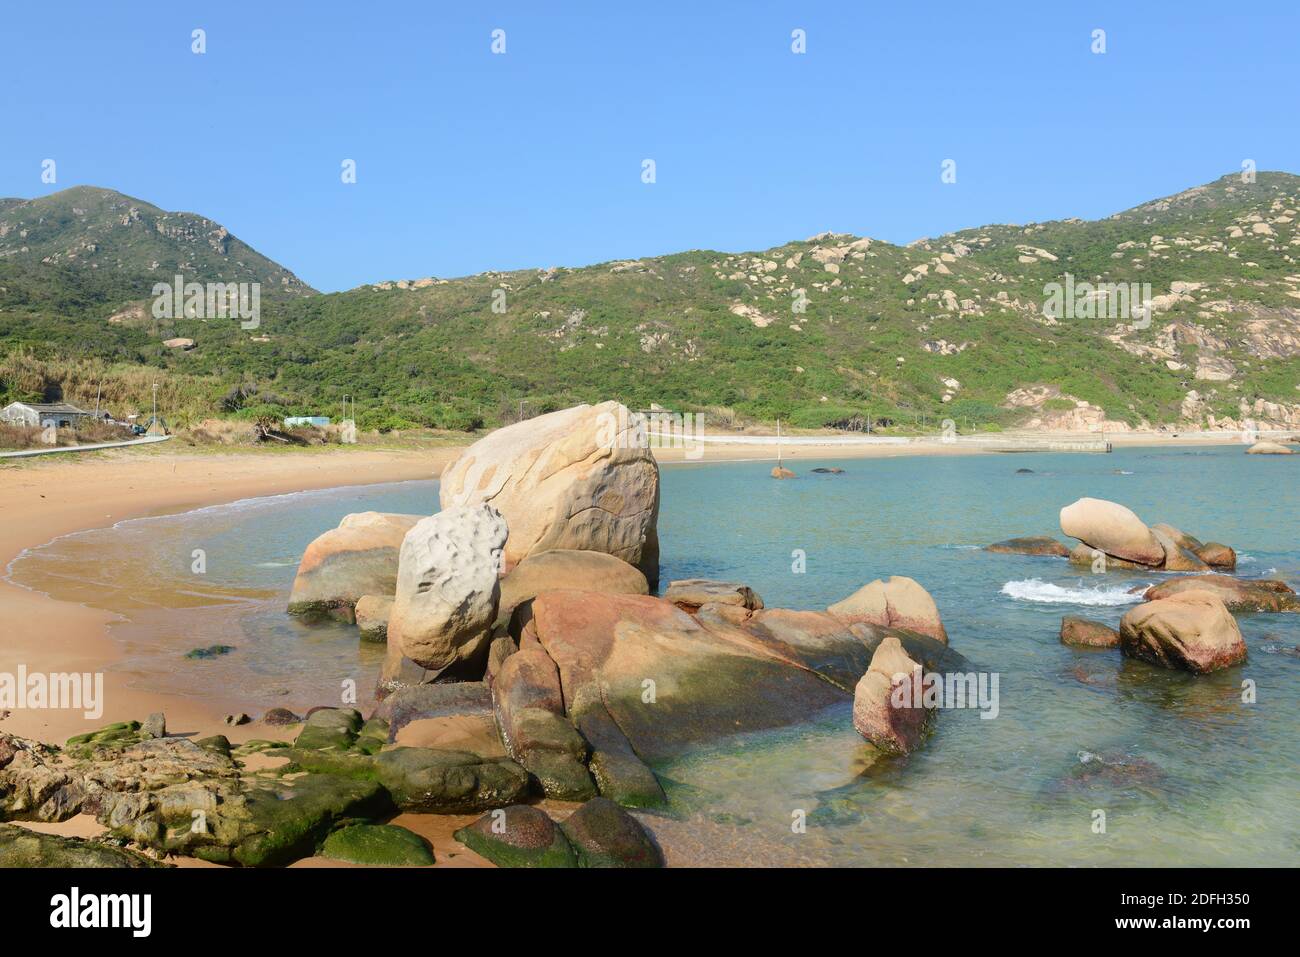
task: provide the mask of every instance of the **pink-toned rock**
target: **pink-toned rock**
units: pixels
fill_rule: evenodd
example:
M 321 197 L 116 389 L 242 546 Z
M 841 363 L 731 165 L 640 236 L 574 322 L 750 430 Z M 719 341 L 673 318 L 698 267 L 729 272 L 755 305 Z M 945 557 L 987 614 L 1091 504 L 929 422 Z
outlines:
M 1161 566 L 1165 557 L 1164 551 L 1150 529 L 1128 507 L 1109 501 L 1090 498 L 1082 498 L 1060 510 L 1060 526 L 1064 533 L 1110 555 L 1153 567 Z
M 1205 674 L 1240 663 L 1246 658 L 1246 646 L 1235 620 L 1222 600 L 1210 592 L 1192 590 L 1179 593 L 1169 598 L 1151 601 L 1133 608 L 1124 615 L 1120 624 L 1120 647 L 1125 655 L 1167 668 L 1186 670 L 1199 674 Z
M 1144 592 L 1144 598 L 1149 601 L 1168 599 L 1189 591 L 1200 591 L 1212 593 L 1233 612 L 1300 612 L 1300 601 L 1294 591 L 1282 581 L 1241 579 L 1219 574 L 1206 574 L 1172 579 L 1151 587 Z
M 1161 567 L 1167 571 L 1196 572 L 1208 571 L 1210 566 L 1194 552 L 1183 547 L 1174 538 L 1158 528 L 1153 528 L 1152 533 L 1161 546 L 1164 552 L 1164 561 Z
M 937 606 L 928 592 L 913 579 L 901 576 L 892 576 L 887 579 L 873 581 L 846 598 L 829 606 L 827 611 L 844 622 L 860 622 L 885 627 L 909 630 L 932 637 L 946 644 L 948 639 Z
M 904 754 L 915 750 L 922 741 L 929 712 L 921 703 L 922 666 L 909 658 L 896 637 L 888 636 L 880 643 L 866 672 L 855 689 L 852 721 L 855 729 L 875 746 L 886 752 Z
M 582 405 L 530 419 L 498 430 L 475 443 L 445 469 L 441 477 L 440 498 L 442 506 L 488 503 L 499 510 L 511 529 L 504 555 L 504 570 L 508 572 L 529 555 L 556 549 L 605 552 L 639 568 L 652 586 L 658 581 L 658 544 L 659 468 L 645 441 L 643 423 L 618 402 L 607 402 L 594 406 Z
M 1235 570 L 1237 562 L 1237 555 L 1231 547 L 1217 542 L 1209 542 L 1193 550 L 1197 556 L 1209 566 L 1230 571 Z
M 309 619 L 332 617 L 353 622 L 355 603 L 365 595 L 385 596 L 394 594 L 398 570 L 399 552 L 405 534 L 420 520 L 422 516 L 372 512 L 347 514 L 336 528 L 322 534 L 309 544 L 303 555 L 292 588 L 288 609 L 290 614 Z
M 1063 644 L 1082 647 L 1105 648 L 1114 648 L 1119 646 L 1119 635 L 1117 631 L 1102 623 L 1087 619 L 1066 615 L 1062 620 L 1060 631 L 1060 640 Z

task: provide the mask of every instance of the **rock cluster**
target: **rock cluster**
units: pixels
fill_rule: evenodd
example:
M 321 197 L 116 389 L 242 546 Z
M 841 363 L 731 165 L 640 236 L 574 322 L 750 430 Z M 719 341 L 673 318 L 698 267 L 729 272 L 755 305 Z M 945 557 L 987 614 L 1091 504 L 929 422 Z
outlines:
M 1122 568 L 1196 572 L 1219 568 L 1230 570 L 1236 567 L 1236 554 L 1229 546 L 1213 542 L 1206 543 L 1168 524 L 1147 525 L 1131 510 L 1118 503 L 1092 498 L 1082 498 L 1060 510 L 1061 531 L 1081 542 L 1069 554 L 1070 563 L 1099 568 Z

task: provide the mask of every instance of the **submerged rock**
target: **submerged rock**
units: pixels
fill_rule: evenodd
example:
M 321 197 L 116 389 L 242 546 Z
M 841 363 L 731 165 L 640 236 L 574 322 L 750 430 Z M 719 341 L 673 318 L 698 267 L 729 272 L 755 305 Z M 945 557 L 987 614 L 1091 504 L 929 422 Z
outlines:
M 1064 544 L 1053 538 L 1044 536 L 1031 536 L 1010 539 L 985 546 L 986 551 L 997 553 L 1018 554 L 1037 556 L 1066 557 L 1070 554 Z
M 1164 562 L 1165 553 L 1151 530 L 1129 509 L 1117 503 L 1093 498 L 1082 498 L 1060 510 L 1060 526 L 1064 533 L 1112 556 L 1148 566 L 1159 566 Z
M 547 868 L 566 868 L 578 866 L 577 855 L 562 830 L 540 809 L 527 805 L 513 805 L 487 813 L 474 823 L 456 831 L 453 837 L 471 850 L 500 867 Z
M 429 866 L 435 864 L 435 858 L 424 839 L 404 827 L 388 824 L 362 824 L 345 827 L 333 832 L 325 839 L 321 852 L 322 856 L 350 863 L 374 866 Z
M 778 465 L 773 467 L 770 474 L 773 479 L 792 479 L 796 477 L 795 473 L 788 469 Z
M 1246 646 L 1235 620 L 1221 599 L 1208 591 L 1187 590 L 1163 599 L 1151 600 L 1128 611 L 1120 622 L 1120 646 L 1125 655 L 1164 667 L 1204 674 L 1240 663 L 1246 658 Z
M 310 621 L 332 617 L 350 623 L 354 622 L 354 606 L 365 595 L 392 595 L 396 586 L 399 552 L 404 536 L 423 516 L 372 512 L 345 515 L 337 528 L 324 533 L 308 545 L 300 562 L 292 588 L 288 608 L 289 613 Z
M 221 656 L 229 653 L 235 650 L 235 647 L 222 644 L 216 644 L 203 648 L 194 648 L 183 656 L 188 659 L 204 659 Z
M 434 671 L 477 660 L 481 674 L 500 595 L 501 554 L 509 533 L 501 514 L 489 505 L 453 506 L 415 524 L 403 540 L 395 597 L 388 624 L 389 639 L 409 660 Z
M 657 524 L 659 505 L 659 469 L 645 439 L 643 422 L 617 402 L 605 402 L 595 406 L 583 405 L 543 415 L 497 430 L 475 443 L 441 473 L 440 500 L 444 509 L 454 505 L 490 504 L 502 513 L 511 533 L 503 555 L 507 573 L 528 556 L 555 549 L 599 551 L 611 554 L 640 569 L 651 586 L 657 584 L 659 551 Z

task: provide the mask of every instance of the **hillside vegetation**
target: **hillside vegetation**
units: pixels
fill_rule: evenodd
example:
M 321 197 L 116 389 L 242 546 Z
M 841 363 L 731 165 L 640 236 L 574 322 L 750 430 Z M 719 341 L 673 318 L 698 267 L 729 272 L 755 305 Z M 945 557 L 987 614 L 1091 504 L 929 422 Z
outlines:
M 1300 428 L 1300 238 L 1296 230 L 1300 177 L 1262 172 L 1252 184 L 1235 175 L 1099 220 L 986 226 L 903 246 L 832 233 L 749 254 L 701 251 L 590 266 L 384 282 L 321 296 L 211 223 L 172 230 L 173 216 L 108 191 L 80 189 L 25 203 L 0 202 L 0 400 L 60 395 L 82 401 L 104 387 L 110 404 L 145 406 L 149 382 L 160 381 L 160 404 L 177 416 L 339 413 L 343 395 L 355 395 L 362 427 L 474 428 L 579 402 L 618 398 L 634 408 L 662 407 L 805 426 L 910 428 L 952 417 L 964 428 L 1022 425 L 1048 428 L 1235 427 L 1248 418 L 1263 426 Z M 261 327 L 250 332 L 233 320 L 153 319 L 146 280 L 178 265 L 201 280 L 257 277 L 265 284 Z M 1150 317 L 1108 314 L 1105 298 L 1081 296 L 1067 315 L 1044 316 L 1047 285 L 1067 281 L 1076 283 L 1150 283 Z M 153 219 L 152 231 L 135 229 L 125 201 Z M 12 252 L 20 222 L 28 232 L 21 255 Z M 188 351 L 162 345 L 176 336 L 194 340 Z M 37 216 L 40 202 L 66 213 Z

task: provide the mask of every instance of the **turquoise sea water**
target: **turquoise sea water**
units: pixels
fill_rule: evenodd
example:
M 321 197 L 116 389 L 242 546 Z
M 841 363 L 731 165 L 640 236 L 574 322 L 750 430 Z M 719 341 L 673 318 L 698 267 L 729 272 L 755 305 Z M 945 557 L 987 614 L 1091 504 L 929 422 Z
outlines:
M 1103 651 L 1068 650 L 1057 639 L 1061 615 L 1078 614 L 1115 624 L 1134 599 L 1127 589 L 1161 579 L 1161 573 L 1090 573 L 1054 559 L 989 554 L 977 546 L 1016 535 L 1059 534 L 1058 509 L 1084 495 L 1121 501 L 1150 523 L 1163 521 L 1238 549 L 1241 575 L 1300 582 L 1300 462 L 1245 456 L 1238 448 L 1130 450 L 1104 455 L 1034 454 L 795 462 L 797 481 L 773 482 L 769 463 L 695 464 L 663 468 L 662 578 L 707 577 L 744 580 L 772 607 L 821 608 L 878 576 L 913 576 L 935 595 L 953 645 L 980 670 L 999 673 L 999 715 L 986 721 L 974 710 L 943 712 L 923 750 L 907 758 L 879 759 L 851 728 L 848 705 L 781 732 L 730 740 L 657 769 L 668 782 L 674 808 L 659 824 L 664 843 L 691 849 L 690 858 L 724 863 L 1292 865 L 1300 861 L 1300 656 L 1300 614 L 1239 616 L 1250 654 L 1245 665 L 1202 678 L 1167 672 Z M 136 684 L 218 697 L 254 714 L 276 703 L 300 708 L 333 700 L 342 679 L 370 688 L 383 648 L 361 647 L 349 627 L 301 627 L 282 613 L 298 557 L 309 540 L 353 510 L 428 512 L 436 507 L 436 482 L 409 482 L 256 500 L 65 537 L 14 562 L 13 578 L 45 592 L 119 610 L 128 619 L 115 626 Z M 237 646 L 227 657 L 197 662 L 180 658 L 190 648 L 216 643 Z M 190 571 L 196 547 L 207 553 L 206 575 Z M 815 465 L 841 465 L 842 475 L 811 475 Z M 1256 703 L 1242 703 L 1242 683 L 1254 682 Z M 800 550 L 807 570 L 793 571 Z

